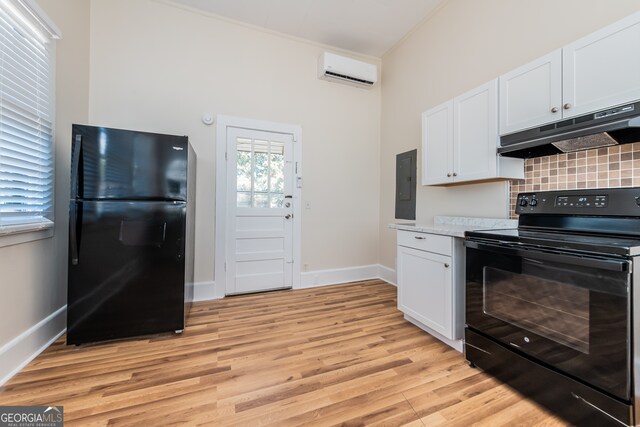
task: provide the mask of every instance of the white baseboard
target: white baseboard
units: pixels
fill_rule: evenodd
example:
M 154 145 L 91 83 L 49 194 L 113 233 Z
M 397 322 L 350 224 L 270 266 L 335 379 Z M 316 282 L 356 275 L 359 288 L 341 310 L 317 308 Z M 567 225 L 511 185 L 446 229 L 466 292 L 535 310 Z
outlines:
M 359 266 L 353 267 L 312 271 L 302 273 L 300 289 L 302 289 L 336 284 L 364 280 L 375 279 L 379 278 L 378 264 L 373 265 Z
M 43 351 L 59 338 L 66 331 L 66 304 L 42 320 L 7 343 L 0 347 L 0 387 L 16 374 Z
M 206 281 L 204 282 L 198 282 L 194 283 L 194 302 L 213 300 L 222 298 L 223 296 L 216 295 L 215 281 Z
M 396 287 L 396 271 L 376 263 L 371 265 L 334 269 L 330 269 L 305 272 L 301 273 L 301 285 L 293 289 L 301 289 L 317 287 L 337 284 L 363 280 L 380 279 L 384 280 Z M 224 298 L 224 290 L 216 289 L 214 280 L 205 282 L 196 282 L 194 285 L 194 302 L 212 300 Z
M 388 267 L 378 264 L 379 274 L 379 278 L 397 287 L 397 279 L 396 270 L 394 270 Z

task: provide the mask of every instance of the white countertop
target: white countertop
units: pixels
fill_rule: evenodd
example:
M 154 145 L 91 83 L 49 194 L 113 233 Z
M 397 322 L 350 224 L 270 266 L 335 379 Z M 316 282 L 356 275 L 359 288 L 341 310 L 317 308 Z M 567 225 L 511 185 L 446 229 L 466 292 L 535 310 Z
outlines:
M 517 228 L 517 220 L 510 219 L 488 218 L 458 217 L 440 216 L 436 216 L 433 223 L 395 223 L 389 224 L 389 228 L 408 231 L 419 232 L 457 237 L 464 237 L 466 231 L 479 230 L 502 229 Z

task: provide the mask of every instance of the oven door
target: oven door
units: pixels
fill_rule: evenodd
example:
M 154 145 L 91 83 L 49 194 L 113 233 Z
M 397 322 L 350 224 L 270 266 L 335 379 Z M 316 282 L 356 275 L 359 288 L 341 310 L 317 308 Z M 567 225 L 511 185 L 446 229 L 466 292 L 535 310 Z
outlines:
M 630 401 L 630 298 L 631 262 L 625 259 L 573 254 L 561 251 L 547 250 L 515 243 L 486 243 L 466 240 L 466 321 L 467 327 L 499 341 L 516 351 L 520 352 L 570 376 L 626 401 Z

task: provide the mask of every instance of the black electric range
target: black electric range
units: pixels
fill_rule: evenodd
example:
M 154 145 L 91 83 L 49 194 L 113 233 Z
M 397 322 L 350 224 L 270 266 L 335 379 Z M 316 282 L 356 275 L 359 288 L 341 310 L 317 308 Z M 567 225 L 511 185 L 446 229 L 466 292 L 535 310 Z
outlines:
M 470 363 L 501 379 L 576 425 L 633 425 L 639 421 L 640 377 L 636 364 L 640 365 L 640 322 L 634 314 L 634 307 L 640 307 L 640 277 L 640 194 L 640 188 L 598 189 L 523 193 L 518 195 L 516 212 L 519 216 L 517 229 L 473 231 L 466 233 L 466 309 L 465 354 Z

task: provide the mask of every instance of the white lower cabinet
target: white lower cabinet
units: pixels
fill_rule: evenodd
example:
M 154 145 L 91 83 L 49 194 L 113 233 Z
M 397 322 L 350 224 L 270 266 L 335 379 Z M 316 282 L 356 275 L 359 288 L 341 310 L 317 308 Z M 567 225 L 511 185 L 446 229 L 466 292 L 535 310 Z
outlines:
M 464 324 L 463 309 L 463 291 L 464 287 L 462 273 L 464 265 L 463 252 L 461 238 L 398 230 L 397 262 L 398 296 L 398 307 L 410 321 L 455 348 L 461 350 Z

